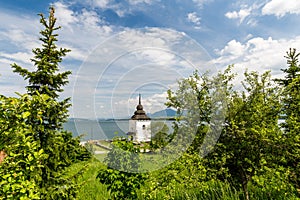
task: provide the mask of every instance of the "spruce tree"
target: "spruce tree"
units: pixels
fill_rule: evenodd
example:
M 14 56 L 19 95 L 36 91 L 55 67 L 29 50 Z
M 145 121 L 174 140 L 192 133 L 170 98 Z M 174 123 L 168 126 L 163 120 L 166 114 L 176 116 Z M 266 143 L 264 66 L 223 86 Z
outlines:
M 58 93 L 63 91 L 62 87 L 68 83 L 68 76 L 72 72 L 68 71 L 61 73 L 57 73 L 59 70 L 59 63 L 62 62 L 62 58 L 71 50 L 63 48 L 58 48 L 55 43 L 57 39 L 58 34 L 53 33 L 62 27 L 55 27 L 56 19 L 54 16 L 54 8 L 51 6 L 48 21 L 47 21 L 43 14 L 40 14 L 40 23 L 46 28 L 39 33 L 43 36 L 38 40 L 42 41 L 42 48 L 37 48 L 33 49 L 34 57 L 31 61 L 32 61 L 37 69 L 36 71 L 31 72 L 15 64 L 11 65 L 15 72 L 17 72 L 27 80 L 27 78 L 29 82 L 29 86 L 27 86 L 27 89 L 30 94 L 36 94 L 37 91 L 40 94 L 46 94 L 55 99 L 59 97 Z
M 300 68 L 299 59 L 300 53 L 296 53 L 296 49 L 290 49 L 285 57 L 287 60 L 288 68 L 284 69 L 281 70 L 285 73 L 285 77 L 282 79 L 276 79 L 279 85 L 283 86 L 283 116 L 285 119 L 285 123 L 284 121 L 283 125 L 287 132 L 288 130 L 294 126 L 291 120 L 292 119 L 296 120 L 299 124 L 300 122 L 300 102 L 299 104 L 300 96 L 299 94 L 300 90 Z
M 41 36 L 39 39 L 42 43 L 42 47 L 33 49 L 34 58 L 31 59 L 36 70 L 30 71 L 16 64 L 12 64 L 13 71 L 24 77 L 29 83 L 27 87 L 27 92 L 29 96 L 33 98 L 38 97 L 42 102 L 36 103 L 32 108 L 32 113 L 39 111 L 37 116 L 33 115 L 29 115 L 25 122 L 33 126 L 32 136 L 38 143 L 40 148 L 48 155 L 47 159 L 43 160 L 42 181 L 39 182 L 43 200 L 49 197 L 49 191 L 56 191 L 58 187 L 61 192 L 63 187 L 72 188 L 68 183 L 69 180 L 60 179 L 61 171 L 78 159 L 83 159 L 90 156 L 85 148 L 79 145 L 79 138 L 73 138 L 71 133 L 63 130 L 63 123 L 66 122 L 68 116 L 69 98 L 63 100 L 59 100 L 59 94 L 63 91 L 62 87 L 68 83 L 68 77 L 71 73 L 70 71 L 60 72 L 59 64 L 62 62 L 62 58 L 71 50 L 63 48 L 58 48 L 56 44 L 58 34 L 54 33 L 61 27 L 55 25 L 56 21 L 54 14 L 54 8 L 50 7 L 49 17 L 46 19 L 43 14 L 40 14 L 40 22 L 45 28 L 40 32 Z
M 297 53 L 296 49 L 290 49 L 285 57 L 287 60 L 288 67 L 281 70 L 285 73 L 285 77 L 282 79 L 276 79 L 279 85 L 283 86 L 282 99 L 283 108 L 282 111 L 282 116 L 284 120 L 282 126 L 284 133 L 284 141 L 282 142 L 284 151 L 283 153 L 284 161 L 287 167 L 289 167 L 291 172 L 291 180 L 294 184 L 297 189 L 300 189 L 300 65 L 299 61 L 300 53 Z
M 57 39 L 58 34 L 54 32 L 62 27 L 60 27 L 55 25 L 56 19 L 54 16 L 54 8 L 51 6 L 48 21 L 43 14 L 40 14 L 40 23 L 46 28 L 40 32 L 41 36 L 39 39 L 42 43 L 42 48 L 37 48 L 33 49 L 34 58 L 30 60 L 34 63 L 35 71 L 30 71 L 17 65 L 18 64 L 11 64 L 14 71 L 24 77 L 25 80 L 28 80 L 29 84 L 27 87 L 27 92 L 31 95 L 44 94 L 48 95 L 52 99 L 56 100 L 57 104 L 54 109 L 49 110 L 49 113 L 44 113 L 42 117 L 43 125 L 46 130 L 60 130 L 64 122 L 66 121 L 68 114 L 67 108 L 71 105 L 67 102 L 69 102 L 69 98 L 62 101 L 58 101 L 59 93 L 63 91 L 62 87 L 68 83 L 68 76 L 72 73 L 69 71 L 59 73 L 59 63 L 62 62 L 62 58 L 71 50 L 62 48 L 58 48 L 55 43 Z M 40 130 L 38 137 L 39 137 L 42 147 L 46 146 L 47 134 Z M 39 121 L 33 120 L 32 123 L 39 123 Z

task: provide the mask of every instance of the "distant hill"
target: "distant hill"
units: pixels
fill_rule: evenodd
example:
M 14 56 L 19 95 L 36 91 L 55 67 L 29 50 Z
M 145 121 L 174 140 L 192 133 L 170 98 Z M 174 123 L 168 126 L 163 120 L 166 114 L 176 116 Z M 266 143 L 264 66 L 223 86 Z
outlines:
M 169 117 L 175 117 L 176 115 L 176 111 L 170 108 L 165 109 L 160 111 L 158 111 L 152 114 L 147 114 L 149 117 L 154 118 Z

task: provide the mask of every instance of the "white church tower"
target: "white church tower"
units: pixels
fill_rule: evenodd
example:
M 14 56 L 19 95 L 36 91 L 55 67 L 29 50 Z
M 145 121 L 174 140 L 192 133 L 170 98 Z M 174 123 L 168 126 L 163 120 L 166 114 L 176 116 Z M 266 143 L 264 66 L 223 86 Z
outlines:
M 141 96 L 139 93 L 139 103 L 136 108 L 136 110 L 134 113 L 134 114 L 129 121 L 129 131 L 128 135 L 131 135 L 134 142 L 150 142 L 151 140 L 151 120 L 146 114 L 141 103 Z

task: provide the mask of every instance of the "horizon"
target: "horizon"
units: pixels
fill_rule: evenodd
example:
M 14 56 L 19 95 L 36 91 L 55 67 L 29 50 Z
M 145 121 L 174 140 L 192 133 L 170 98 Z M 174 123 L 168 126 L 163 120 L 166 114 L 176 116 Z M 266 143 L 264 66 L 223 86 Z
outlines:
M 154 117 L 152 116 L 158 114 L 156 113 L 165 112 L 167 110 L 171 110 L 175 112 L 176 112 L 176 110 L 172 108 L 165 108 L 165 109 L 157 111 L 153 113 L 145 113 L 151 117 L 151 120 L 161 120 L 166 119 L 164 120 L 169 120 L 174 119 L 172 118 L 176 116 L 177 115 L 171 116 L 158 116 Z M 128 116 L 124 116 L 120 118 L 81 118 L 75 117 L 77 118 L 72 117 L 68 117 L 68 120 L 72 119 L 93 120 L 106 120 L 104 121 L 109 120 L 130 120 L 130 119 L 132 115 Z

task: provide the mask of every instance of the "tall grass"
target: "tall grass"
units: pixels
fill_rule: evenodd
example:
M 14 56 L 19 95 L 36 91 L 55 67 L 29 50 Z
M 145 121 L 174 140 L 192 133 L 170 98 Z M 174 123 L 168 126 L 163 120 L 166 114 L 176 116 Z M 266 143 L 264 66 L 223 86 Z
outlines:
M 144 186 L 138 192 L 138 199 L 143 200 L 147 199 L 162 200 L 221 200 L 241 200 L 245 199 L 242 190 L 238 190 L 231 186 L 229 183 L 216 180 L 201 183 L 199 187 L 195 188 L 186 188 L 183 184 L 177 183 L 172 183 L 169 187 L 156 189 L 156 191 L 147 190 L 148 186 L 151 183 L 146 182 Z M 77 198 L 79 200 L 105 200 L 110 199 L 110 194 L 106 186 L 100 183 L 96 178 L 97 174 L 101 169 L 105 168 L 105 165 L 95 158 L 90 159 L 90 160 L 74 164 L 68 169 L 68 173 L 73 174 L 79 171 L 84 168 L 83 173 L 78 177 L 77 181 L 81 186 L 80 191 Z M 300 199 L 292 194 L 286 194 L 278 193 L 274 190 L 275 191 L 266 191 L 256 186 L 250 185 L 249 188 L 250 199 L 261 200 L 270 199 L 293 200 Z
M 95 158 L 92 158 L 92 159 L 72 165 L 69 169 L 69 173 L 73 173 L 82 169 L 83 167 L 83 173 L 79 176 L 77 180 L 80 185 L 80 190 L 77 199 L 88 200 L 104 200 L 109 199 L 110 196 L 105 185 L 101 184 L 96 178 L 97 175 L 99 171 L 100 170 L 104 167 L 105 167 L 100 161 Z
M 236 200 L 243 199 L 243 194 L 241 191 L 237 191 L 227 183 L 225 183 L 218 181 L 211 181 L 207 182 L 204 182 L 202 187 L 196 188 L 191 188 L 189 189 L 185 187 L 179 183 L 175 184 L 173 182 L 172 187 L 173 188 L 167 188 L 160 190 L 159 189 L 156 193 L 152 193 L 151 195 L 145 195 L 139 194 L 139 199 L 150 199 L 163 200 L 167 199 L 178 200 L 214 200 Z

